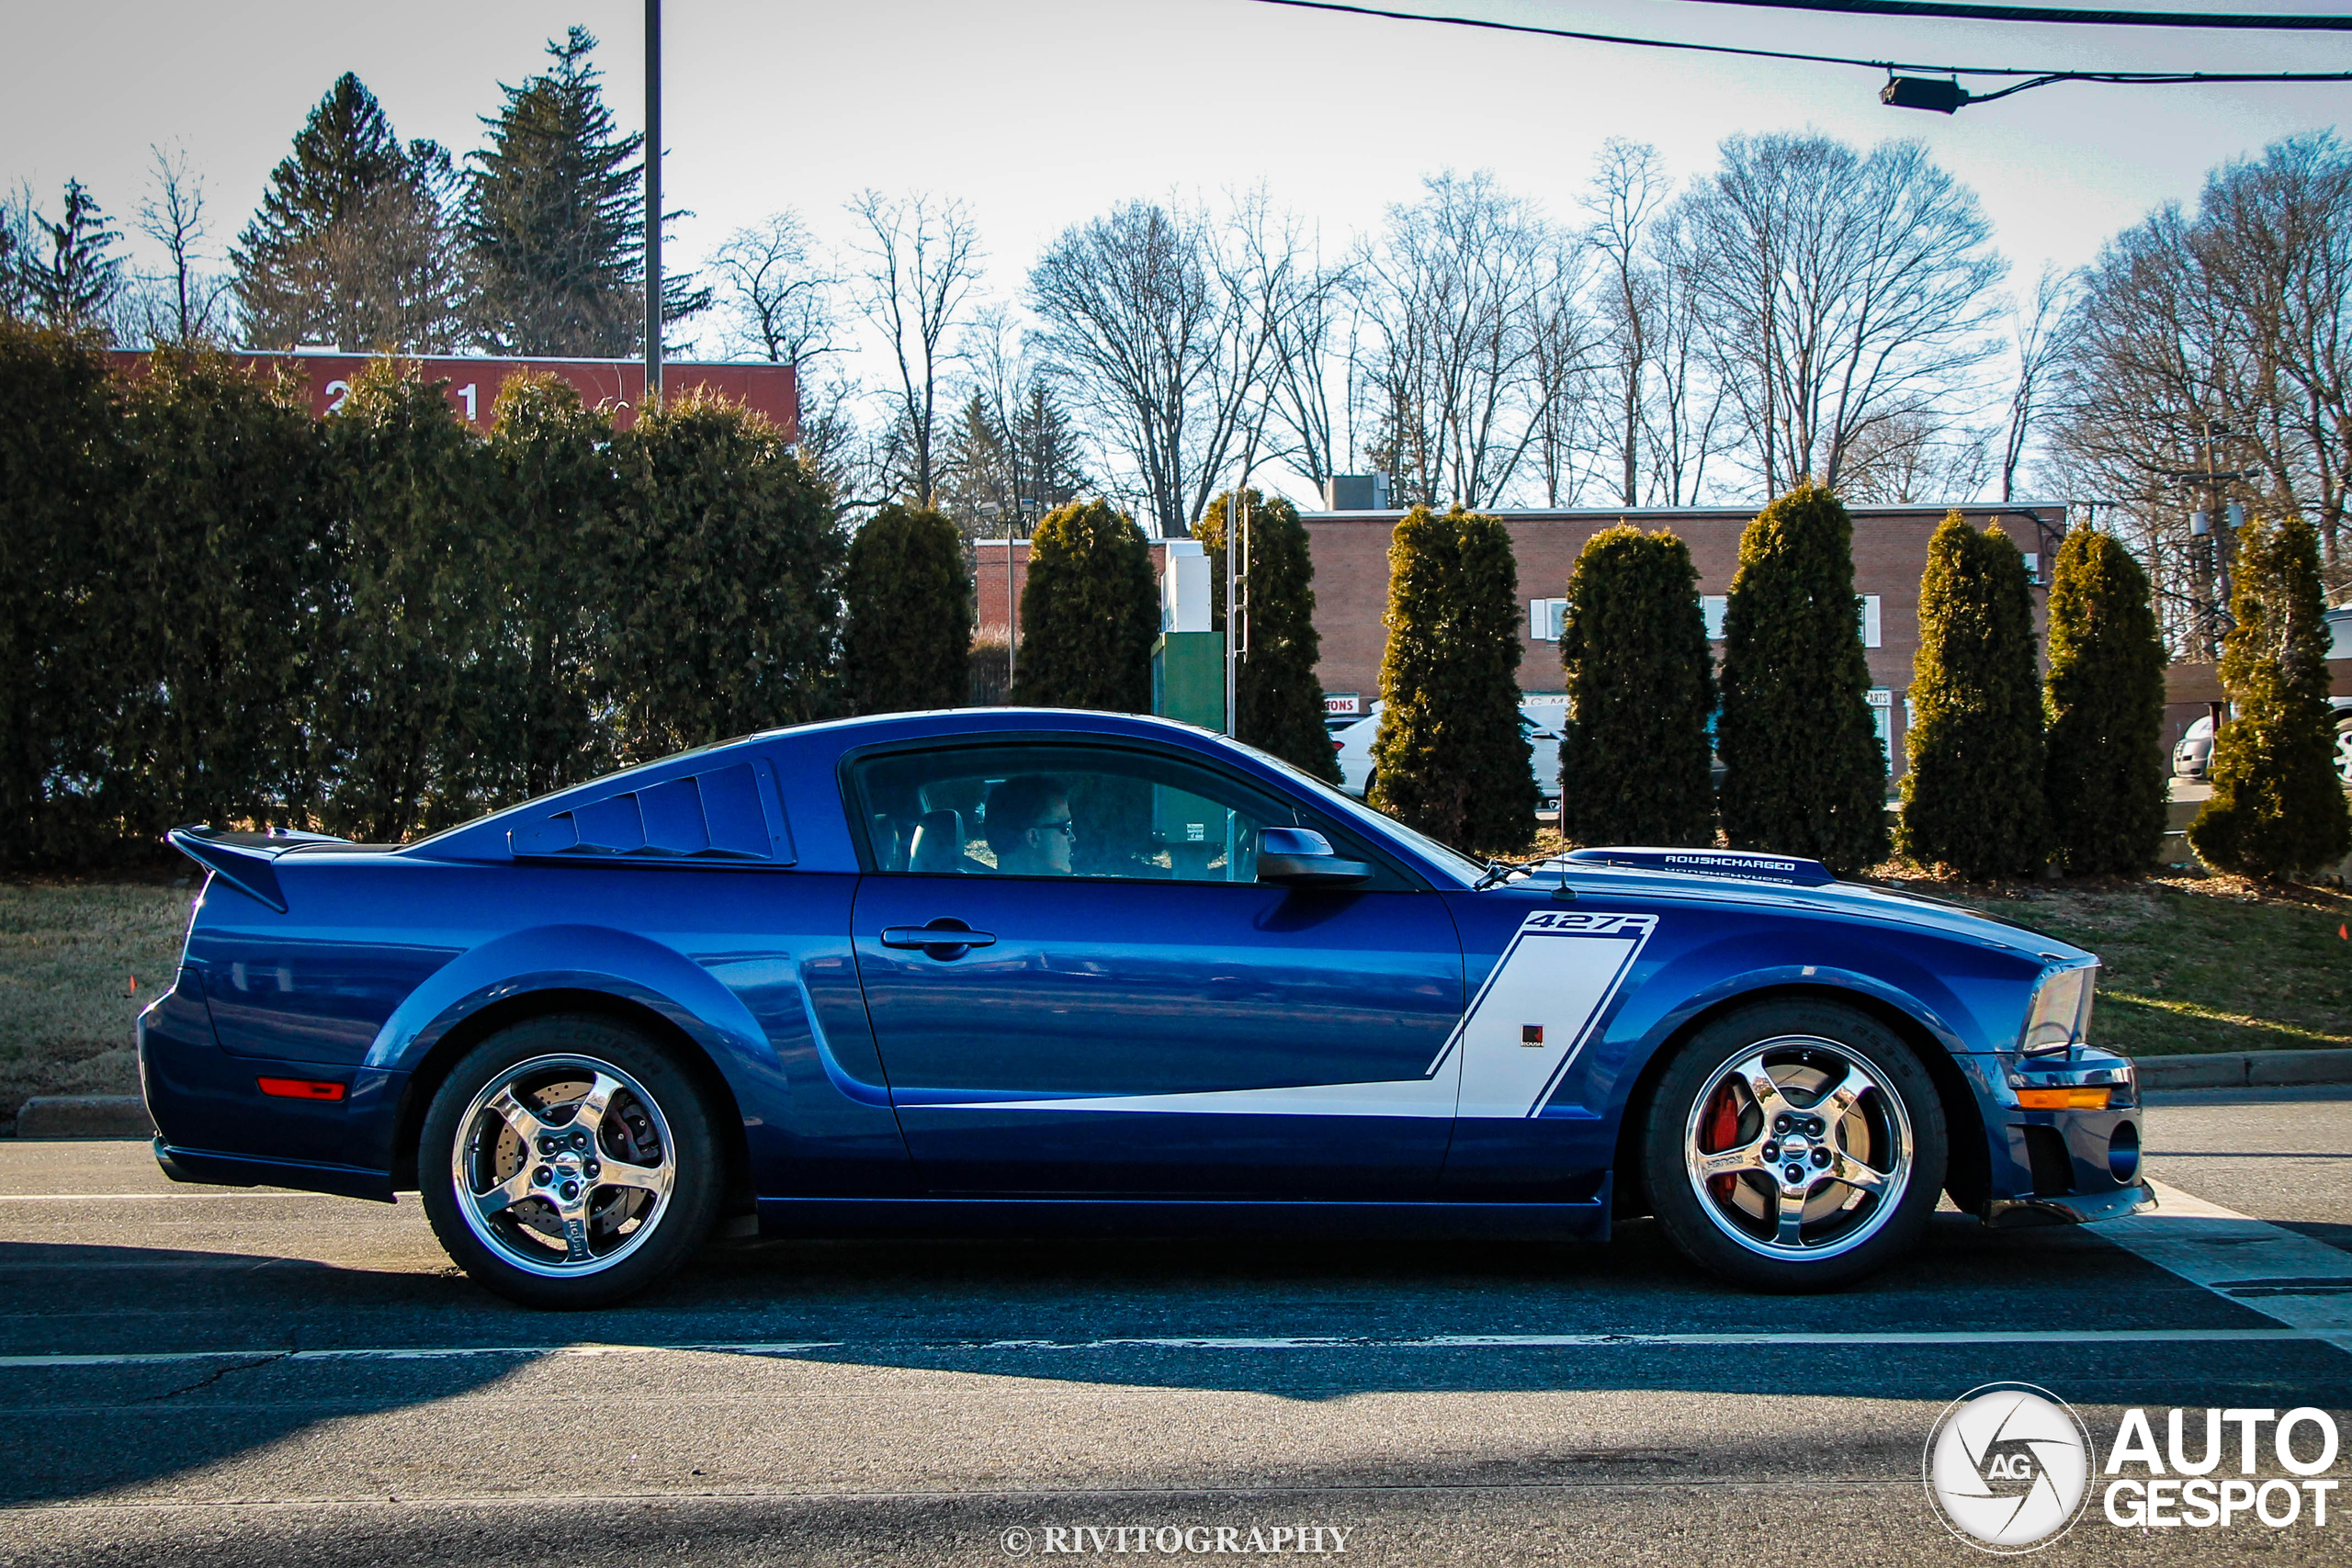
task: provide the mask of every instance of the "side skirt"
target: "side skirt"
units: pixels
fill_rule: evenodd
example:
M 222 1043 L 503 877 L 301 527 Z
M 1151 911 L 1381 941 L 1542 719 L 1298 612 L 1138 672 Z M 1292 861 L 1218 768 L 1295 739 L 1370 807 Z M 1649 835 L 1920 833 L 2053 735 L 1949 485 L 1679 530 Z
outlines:
M 159 1167 L 173 1181 L 237 1187 L 271 1186 L 392 1203 L 395 1200 L 391 1176 L 388 1171 L 325 1163 L 274 1160 L 167 1145 L 159 1135 L 153 1145 Z
M 1042 1198 L 912 1198 L 763 1197 L 759 1200 L 760 1234 L 770 1238 L 1041 1234 L 1109 1236 L 1269 1235 L 1334 1236 L 1606 1241 L 1610 1231 L 1610 1186 L 1607 1182 L 1593 1201 L 1578 1203 L 1367 1202 L 1291 1201 L 1268 1201 Z

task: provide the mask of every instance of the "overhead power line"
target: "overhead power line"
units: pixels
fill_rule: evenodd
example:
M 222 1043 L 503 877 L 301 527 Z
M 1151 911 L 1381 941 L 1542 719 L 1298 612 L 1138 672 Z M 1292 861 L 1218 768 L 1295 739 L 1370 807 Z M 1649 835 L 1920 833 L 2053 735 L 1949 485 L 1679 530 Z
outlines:
M 1699 3 L 1834 13 L 1986 20 L 2024 23 L 2133 27 L 2282 30 L 2352 31 L 2352 16 L 2307 16 L 2061 8 L 2023 6 L 1952 3 L 1948 0 L 1694 0 Z
M 1996 92 L 1973 95 L 1951 83 L 1928 85 L 1945 90 L 1932 96 L 1901 90 L 1912 78 L 1892 81 L 1882 100 L 1900 107 L 1927 107 L 1948 113 L 1964 104 L 1986 102 L 2033 87 L 2066 81 L 2135 85 L 2352 82 L 2352 72 L 2319 73 L 2133 72 L 1983 66 L 1837 56 L 1586 31 L 1476 17 L 1402 10 L 1332 0 L 1255 0 L 1261 4 L 1387 19 L 1418 22 L 1615 45 L 1758 59 L 1861 67 L 1894 73 L 1922 72 L 1950 77 L 1968 75 L 2020 79 Z M 1722 3 L 1770 3 L 1767 0 L 1718 0 Z M 1875 4 L 1894 4 L 1897 0 L 1869 0 Z

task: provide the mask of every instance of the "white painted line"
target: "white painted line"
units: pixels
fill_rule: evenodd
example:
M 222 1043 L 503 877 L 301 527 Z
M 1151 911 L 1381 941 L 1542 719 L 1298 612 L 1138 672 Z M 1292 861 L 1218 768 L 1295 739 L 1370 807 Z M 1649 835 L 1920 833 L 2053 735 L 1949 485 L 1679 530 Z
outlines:
M 0 1194 L 0 1202 L 189 1201 L 201 1200 L 255 1199 L 322 1201 L 342 1202 L 351 1201 L 330 1194 L 277 1190 L 234 1190 L 148 1193 L 20 1193 Z
M 1318 1337 L 1137 1337 L 1080 1341 L 1012 1340 L 925 1342 L 771 1341 L 331 1348 L 287 1351 L 260 1348 L 151 1352 L 0 1356 L 0 1371 L 169 1365 L 203 1361 L 250 1360 L 256 1362 L 403 1361 L 490 1358 L 581 1358 L 695 1354 L 789 1357 L 827 1350 L 895 1354 L 1020 1350 L 1062 1352 L 1134 1348 L 1212 1351 L 1303 1350 L 1549 1349 L 1761 1347 L 1879 1348 L 1901 1347 L 2023 1346 L 2275 1343 L 2333 1339 L 2328 1333 L 2285 1328 L 1946 1331 L 1836 1333 L 1704 1332 L 1647 1335 L 1611 1334 L 1443 1336 L 1395 1339 Z
M 2199 1198 L 2160 1182 L 2151 1182 L 2159 1199 L 2158 1211 L 2096 1224 L 2094 1232 L 2177 1276 L 2306 1335 L 2352 1351 L 2352 1254 Z

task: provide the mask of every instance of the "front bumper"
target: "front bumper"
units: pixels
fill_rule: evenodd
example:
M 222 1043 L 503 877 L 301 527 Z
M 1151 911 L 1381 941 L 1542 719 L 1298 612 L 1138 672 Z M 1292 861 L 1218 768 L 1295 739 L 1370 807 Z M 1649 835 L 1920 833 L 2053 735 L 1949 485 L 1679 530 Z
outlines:
M 2140 1103 L 2134 1066 L 2128 1057 L 2078 1043 L 2062 1055 L 2000 1057 L 1997 1067 L 1980 1080 L 1990 1154 L 1988 1191 L 1978 1213 L 1987 1225 L 2096 1223 L 2152 1208 L 2156 1201 L 2142 1172 Z M 2032 1110 L 2020 1102 L 2020 1091 L 2107 1089 L 2109 1100 L 2103 1109 Z

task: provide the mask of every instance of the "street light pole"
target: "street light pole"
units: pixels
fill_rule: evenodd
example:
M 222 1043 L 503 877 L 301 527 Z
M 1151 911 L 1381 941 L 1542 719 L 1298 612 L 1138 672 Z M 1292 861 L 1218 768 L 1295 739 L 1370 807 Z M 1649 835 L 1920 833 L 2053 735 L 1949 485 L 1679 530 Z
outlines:
M 662 389 L 662 209 L 661 39 L 661 0 L 645 0 L 646 76 L 645 187 L 645 307 L 644 348 L 645 384 L 641 405 L 650 408 L 659 400 Z

